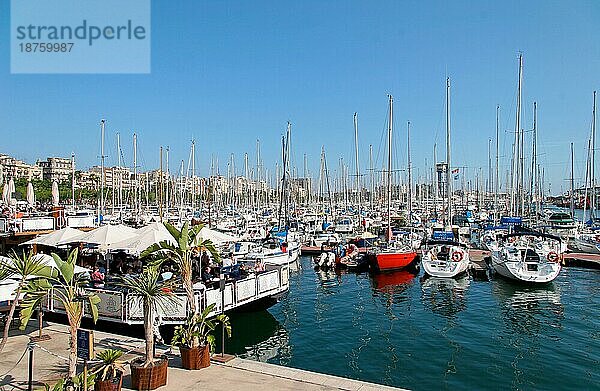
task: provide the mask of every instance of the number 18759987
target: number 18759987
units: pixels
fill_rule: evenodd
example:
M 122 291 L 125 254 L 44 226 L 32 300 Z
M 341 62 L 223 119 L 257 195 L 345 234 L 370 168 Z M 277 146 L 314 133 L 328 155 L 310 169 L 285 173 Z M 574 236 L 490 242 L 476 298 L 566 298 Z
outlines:
M 65 43 L 42 43 L 34 42 L 32 43 L 20 43 L 19 48 L 21 52 L 30 53 L 38 52 L 55 53 L 63 53 L 70 52 L 75 44 L 71 42 Z

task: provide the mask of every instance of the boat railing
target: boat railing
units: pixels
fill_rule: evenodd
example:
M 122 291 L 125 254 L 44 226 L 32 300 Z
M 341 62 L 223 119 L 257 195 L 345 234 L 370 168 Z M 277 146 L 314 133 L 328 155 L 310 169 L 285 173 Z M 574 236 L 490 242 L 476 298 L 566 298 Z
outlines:
M 207 289 L 195 289 L 194 294 L 196 306 L 200 311 L 212 304 L 216 305 L 210 316 L 218 314 L 267 297 L 277 295 L 288 290 L 289 286 L 289 267 L 281 267 L 277 269 L 250 275 L 245 278 L 226 283 L 222 292 L 219 287 Z M 131 324 L 140 324 L 144 321 L 141 297 L 116 288 L 85 288 L 87 293 L 98 295 L 101 300 L 98 306 L 98 318 L 107 321 Z M 157 309 L 157 314 L 162 324 L 179 324 L 184 322 L 188 315 L 189 309 L 185 292 L 176 291 L 175 295 L 176 299 L 165 304 Z M 58 299 L 56 299 L 51 291 L 46 305 L 48 310 L 52 312 L 65 313 L 64 308 Z M 84 308 L 84 317 L 91 317 L 91 311 L 87 302 Z

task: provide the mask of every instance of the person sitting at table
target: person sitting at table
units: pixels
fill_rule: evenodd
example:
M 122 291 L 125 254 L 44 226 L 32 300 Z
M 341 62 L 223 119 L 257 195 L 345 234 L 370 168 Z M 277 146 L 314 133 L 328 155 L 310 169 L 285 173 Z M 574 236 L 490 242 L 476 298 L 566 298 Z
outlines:
M 208 266 L 209 266 L 210 262 L 210 260 L 206 250 L 202 250 L 202 254 L 200 259 L 201 261 L 201 265 L 202 269 L 203 269 Z
M 202 280 L 205 284 L 209 283 L 212 279 L 211 268 L 208 266 L 207 266 L 203 269 L 202 276 Z
M 256 261 L 254 268 L 254 270 L 256 273 L 263 272 L 264 270 L 264 266 L 262 262 L 260 261 Z
M 93 285 L 94 287 L 99 288 L 104 287 L 104 282 L 105 276 L 100 270 L 98 266 L 94 266 L 94 268 L 93 272 L 90 277 Z

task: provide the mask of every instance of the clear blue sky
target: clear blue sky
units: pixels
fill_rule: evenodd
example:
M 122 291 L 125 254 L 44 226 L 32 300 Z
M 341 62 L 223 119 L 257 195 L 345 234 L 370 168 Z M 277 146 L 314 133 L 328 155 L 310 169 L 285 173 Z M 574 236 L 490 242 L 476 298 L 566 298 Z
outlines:
M 0 151 L 30 161 L 52 155 L 68 156 L 75 151 L 81 168 L 99 163 L 99 119 L 107 118 L 108 164 L 115 162 L 115 130 L 122 134 L 126 162 L 131 163 L 130 137 L 134 129 L 139 135 L 141 162 L 146 169 L 158 167 L 158 146 L 171 146 L 171 163 L 187 158 L 190 138 L 197 139 L 197 164 L 202 175 L 207 173 L 211 154 L 219 155 L 222 173 L 229 153 L 236 153 L 236 168 L 241 168 L 244 151 L 254 162 L 256 138 L 260 138 L 266 166 L 273 167 L 279 156 L 280 137 L 288 120 L 293 123 L 293 153 L 298 164 L 307 152 L 313 174 L 317 169 L 321 144 L 325 145 L 332 168 L 342 154 L 347 162 L 353 158 L 352 114 L 358 111 L 362 168 L 366 167 L 368 145 L 373 143 L 375 152 L 384 148 L 381 142 L 386 120 L 387 92 L 395 96 L 395 120 L 398 151 L 397 166 L 405 165 L 404 145 L 406 120 L 413 122 L 413 163 L 422 170 L 426 158 L 430 163 L 434 141 L 438 141 L 440 154 L 444 149 L 444 94 L 446 74 L 452 78 L 453 161 L 456 165 L 487 168 L 487 140 L 494 135 L 496 103 L 501 105 L 503 131 L 514 127 L 518 51 L 524 52 L 524 127 L 531 128 L 533 100 L 537 100 L 541 160 L 555 192 L 566 186 L 570 141 L 575 142 L 578 177 L 583 175 L 586 140 L 591 122 L 592 91 L 600 86 L 600 3 L 596 1 L 374 1 L 152 1 L 152 72 L 147 75 L 10 75 L 9 1 L 0 4 L 0 128 L 2 136 Z M 502 154 L 509 154 L 511 134 L 503 133 Z

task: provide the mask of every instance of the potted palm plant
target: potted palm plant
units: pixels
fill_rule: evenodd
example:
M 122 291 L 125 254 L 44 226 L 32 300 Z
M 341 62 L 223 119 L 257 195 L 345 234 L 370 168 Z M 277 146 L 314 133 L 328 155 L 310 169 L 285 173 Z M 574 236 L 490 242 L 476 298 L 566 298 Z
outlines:
M 231 327 L 229 319 L 227 315 L 223 314 L 218 315 L 213 319 L 209 318 L 215 307 L 215 304 L 211 304 L 200 313 L 196 314 L 191 314 L 184 325 L 177 326 L 172 339 L 172 345 L 179 348 L 182 359 L 182 365 L 184 369 L 200 369 L 210 366 L 210 356 L 214 349 L 214 343 L 215 339 L 212 333 L 220 322 L 224 326 L 225 331 L 230 338 L 231 334 Z M 198 340 L 198 344 L 194 343 Z
M 88 374 L 87 379 L 87 383 L 83 372 L 75 376 L 63 378 L 56 383 L 52 386 L 48 384 L 44 384 L 44 391 L 88 391 L 89 387 L 95 386 L 94 380 L 95 376 L 92 374 Z
M 124 362 L 120 361 L 123 352 L 115 349 L 107 349 L 96 354 L 96 358 L 101 362 L 91 369 L 91 373 L 96 375 L 94 386 L 94 391 L 120 391 L 122 386 L 122 381 L 124 370 Z
M 154 345 L 153 322 L 158 311 L 168 312 L 166 308 L 169 304 L 176 304 L 178 299 L 172 292 L 174 281 L 159 281 L 159 264 L 154 264 L 145 267 L 141 274 L 123 277 L 120 285 L 128 289 L 131 294 L 139 296 L 143 312 L 145 336 L 145 358 L 130 362 L 132 388 L 139 390 L 152 390 L 167 384 L 167 377 L 168 359 L 164 357 L 154 358 Z
M 57 254 L 52 253 L 56 268 L 47 271 L 46 277 L 29 280 L 23 289 L 24 297 L 21 304 L 20 318 L 21 322 L 21 329 L 24 330 L 34 311 L 48 294 L 52 291 L 52 298 L 61 305 L 66 313 L 69 325 L 69 377 L 73 378 L 76 374 L 77 356 L 77 331 L 84 315 L 84 303 L 88 304 L 94 323 L 98 317 L 98 310 L 97 306 L 100 302 L 100 298 L 95 294 L 86 294 L 84 288 L 88 285 L 89 279 L 85 273 L 75 273 L 75 266 L 79 250 L 75 249 L 70 252 L 66 261 L 61 259 Z

